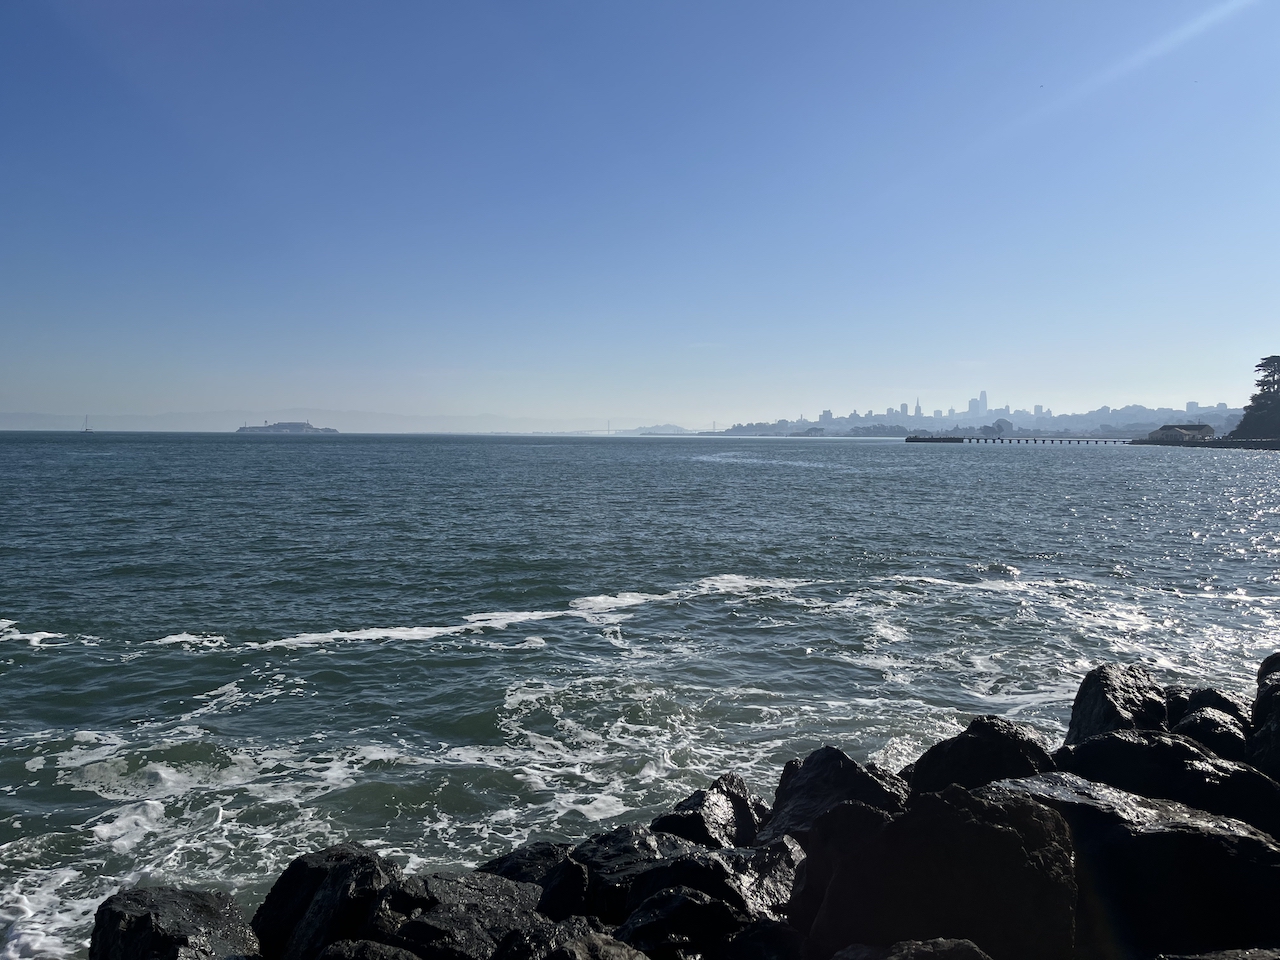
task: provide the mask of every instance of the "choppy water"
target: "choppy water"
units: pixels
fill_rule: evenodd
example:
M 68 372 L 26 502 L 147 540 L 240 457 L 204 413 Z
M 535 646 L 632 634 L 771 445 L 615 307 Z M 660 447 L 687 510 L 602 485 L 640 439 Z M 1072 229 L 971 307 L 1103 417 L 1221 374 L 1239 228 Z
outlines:
M 1060 737 L 1077 681 L 1103 659 L 1142 660 L 1164 678 L 1249 690 L 1257 661 L 1280 644 L 1280 455 L 1157 448 L 912 445 L 873 441 L 0 434 L 0 957 L 83 955 L 95 905 L 124 883 L 184 882 L 229 888 L 252 910 L 271 875 L 298 853 L 349 837 L 377 846 L 414 870 L 486 859 L 529 837 L 572 839 L 656 811 L 722 772 L 736 770 L 768 797 L 784 761 L 825 742 L 896 768 L 979 712 L 1012 715 Z

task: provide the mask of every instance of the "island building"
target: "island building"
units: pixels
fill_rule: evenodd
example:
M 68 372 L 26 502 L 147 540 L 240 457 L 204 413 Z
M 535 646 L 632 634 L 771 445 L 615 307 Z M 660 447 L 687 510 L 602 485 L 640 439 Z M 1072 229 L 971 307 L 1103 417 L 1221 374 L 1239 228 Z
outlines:
M 1207 424 L 1166 424 L 1148 434 L 1148 440 L 1166 442 L 1192 442 L 1212 439 L 1215 434 L 1214 428 Z
M 297 422 L 278 422 L 270 425 L 265 422 L 260 426 L 256 425 L 250 426 L 246 424 L 235 432 L 240 433 L 263 434 L 334 434 L 338 433 L 337 429 L 325 427 L 314 427 L 309 421 Z

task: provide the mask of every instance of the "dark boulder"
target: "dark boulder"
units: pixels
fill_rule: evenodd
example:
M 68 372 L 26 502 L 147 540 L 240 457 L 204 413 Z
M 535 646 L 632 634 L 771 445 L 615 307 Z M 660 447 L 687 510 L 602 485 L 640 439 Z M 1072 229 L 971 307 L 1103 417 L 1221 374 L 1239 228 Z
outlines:
M 840 865 L 860 862 L 866 857 L 868 848 L 891 818 L 890 814 L 857 801 L 846 801 L 830 809 L 815 820 L 809 835 L 810 850 L 807 857 L 799 866 L 788 909 L 789 922 L 798 930 L 807 934 L 821 906 L 832 878 Z
M 557 947 L 553 952 L 548 955 L 547 960 L 646 960 L 645 955 L 624 943 L 604 934 L 592 933 L 575 939 Z
M 955 786 L 912 797 L 906 812 L 886 824 L 858 859 L 838 865 L 809 933 L 809 953 L 822 959 L 851 944 L 887 946 L 906 940 L 956 938 L 972 940 L 996 960 L 1069 960 L 1073 955 L 1076 888 L 1070 833 L 1062 817 L 1044 805 L 991 784 L 977 794 Z
M 931 792 L 938 791 L 953 783 L 970 789 L 1003 779 L 1030 776 L 1055 769 L 1054 762 L 1037 737 L 1030 729 L 998 716 L 981 716 L 974 719 L 963 733 L 934 745 L 915 762 L 910 783 L 913 792 Z
M 1273 777 L 1280 777 L 1280 653 L 1269 656 L 1264 660 L 1258 674 L 1258 689 L 1251 713 L 1252 732 L 1249 755 L 1252 764 Z
M 319 960 L 420 960 L 417 955 L 407 950 L 371 940 L 343 940 L 332 944 L 325 948 L 319 956 Z
M 660 861 L 688 855 L 704 849 L 672 834 L 656 832 L 645 826 L 629 825 L 590 838 L 573 849 L 569 859 L 561 863 L 547 878 L 539 904 L 541 911 L 554 920 L 575 914 L 596 916 L 607 923 L 617 924 L 626 918 L 628 894 L 633 880 Z
M 490 960 L 504 938 L 518 933 L 533 938 L 548 935 L 554 925 L 535 910 L 540 890 L 536 885 L 517 882 L 489 873 L 476 872 L 457 876 L 436 875 L 424 878 L 422 883 L 427 895 L 426 906 L 401 924 L 389 941 L 414 953 L 425 960 Z
M 89 952 L 90 960 L 226 960 L 258 956 L 258 941 L 233 898 L 226 893 L 185 890 L 172 887 L 132 888 L 107 898 L 96 911 Z
M 944 939 L 919 941 L 905 941 L 888 948 L 880 948 L 862 945 L 845 948 L 836 954 L 834 960 L 992 960 L 989 956 L 969 940 Z
M 1057 810 L 1069 823 L 1076 850 L 1076 866 L 1080 889 L 1077 927 L 1078 955 L 1096 960 L 1128 960 L 1161 952 L 1188 953 L 1280 943 L 1280 850 L 1274 839 L 1246 824 L 1169 801 L 1144 798 L 1061 771 L 1026 779 L 1003 781 L 975 792 L 980 796 L 992 790 L 1025 794 Z
M 1192 688 L 1182 684 L 1172 684 L 1165 687 L 1166 715 L 1166 724 L 1171 727 L 1182 719 L 1188 711 L 1188 703 Z
M 730 905 L 749 919 L 778 920 L 784 918 L 799 864 L 805 859 L 796 841 L 788 836 L 765 847 L 706 851 L 659 862 L 636 877 L 629 888 L 627 911 L 636 910 L 641 902 L 664 889 L 680 886 L 696 889 Z
M 1198 742 L 1176 734 L 1148 731 L 1127 730 L 1101 735 L 1057 753 L 1059 768 L 1097 783 L 1102 783 L 1145 797 L 1170 800 L 1243 821 L 1276 836 L 1280 836 L 1280 784 L 1253 767 L 1223 759 Z
M 802 960 L 804 937 L 790 925 L 779 921 L 757 920 L 732 936 L 716 955 L 719 960 Z
M 1155 960 L 1280 960 L 1280 949 L 1269 949 L 1252 949 L 1216 951 L 1210 953 L 1173 955 L 1169 954 L 1162 954 Z
M 656 960 L 693 960 L 718 947 L 747 925 L 747 918 L 722 901 L 717 900 L 700 891 L 685 887 L 676 887 L 663 890 L 644 900 L 615 932 L 615 937 Z
M 1242 697 L 1228 694 L 1213 688 L 1203 687 L 1194 689 L 1188 694 L 1187 705 L 1184 715 L 1206 707 L 1222 711 L 1237 720 L 1246 733 L 1251 732 L 1251 704 Z M 1177 721 L 1170 720 L 1171 725 Z
M 575 916 L 547 927 L 532 927 L 515 930 L 503 937 L 491 960 L 542 960 L 559 947 L 572 941 L 599 935 L 610 936 L 614 928 L 604 924 L 594 917 Z
M 1248 737 L 1244 726 L 1233 716 L 1215 708 L 1204 706 L 1191 711 L 1183 716 L 1171 729 L 1172 733 L 1193 739 L 1223 759 L 1242 763 L 1248 760 Z
M 651 826 L 654 831 L 674 834 L 695 843 L 715 849 L 752 846 L 755 842 L 758 830 L 769 814 L 768 805 L 761 799 L 753 795 L 741 777 L 735 774 L 727 774 L 717 779 L 709 788 L 697 791 L 676 805 L 672 811 L 653 820 Z
M 802 759 L 790 760 L 785 766 L 776 792 L 772 815 L 757 837 L 757 843 L 768 843 L 790 834 L 806 849 L 808 833 L 817 817 L 841 802 L 851 799 L 892 813 L 903 810 L 909 791 L 907 784 L 895 775 L 872 764 L 861 765 L 836 748 L 825 745 Z
M 1161 730 L 1166 728 L 1167 710 L 1164 690 L 1157 684 L 1145 669 L 1137 665 L 1107 664 L 1089 671 L 1082 682 L 1074 700 L 1069 727 L 1065 741 L 1067 745 L 1078 743 L 1090 737 L 1116 730 L 1135 729 Z
M 544 885 L 549 874 L 569 855 L 572 845 L 542 841 L 537 841 L 519 846 L 507 855 L 489 861 L 477 867 L 477 871 L 495 874 L 514 881 Z
M 384 892 L 402 879 L 399 867 L 356 843 L 345 843 L 296 858 L 277 880 L 254 916 L 252 925 L 259 938 L 263 960 L 314 960 L 328 945 L 343 940 L 360 940 L 373 919 Z

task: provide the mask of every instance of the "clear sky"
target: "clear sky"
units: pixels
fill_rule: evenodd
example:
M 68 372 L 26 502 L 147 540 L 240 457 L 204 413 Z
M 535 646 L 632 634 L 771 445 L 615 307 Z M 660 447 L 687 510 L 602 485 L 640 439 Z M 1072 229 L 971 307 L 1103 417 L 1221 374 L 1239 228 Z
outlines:
M 709 424 L 915 404 L 959 408 L 984 388 L 993 406 L 1045 404 L 1062 413 L 1109 404 L 1245 403 L 1258 357 L 1280 352 L 1280 1 L 1008 2 L 355 2 L 234 0 L 56 3 L 22 0 L 0 6 L 0 411 L 131 413 L 292 407 Z

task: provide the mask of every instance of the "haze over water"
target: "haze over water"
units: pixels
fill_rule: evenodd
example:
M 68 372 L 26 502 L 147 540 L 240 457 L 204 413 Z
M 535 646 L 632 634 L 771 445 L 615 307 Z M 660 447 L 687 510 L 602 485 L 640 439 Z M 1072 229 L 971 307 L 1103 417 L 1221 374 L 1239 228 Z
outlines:
M 172 882 L 230 888 L 252 910 L 273 875 L 298 853 L 347 838 L 372 844 L 414 870 L 479 862 L 529 838 L 573 839 L 653 813 L 731 769 L 769 798 L 783 762 L 826 742 L 896 769 L 980 712 L 1014 716 L 1060 739 L 1076 684 L 1089 666 L 1112 658 L 1146 663 L 1161 679 L 1249 690 L 1258 659 L 1274 650 L 1280 614 L 1280 460 L 1270 453 L 1137 447 L 980 447 L 869 441 L 8 434 L 0 437 L 0 662 L 6 705 L 0 740 L 0 957 L 83 955 L 95 905 L 122 884 Z

